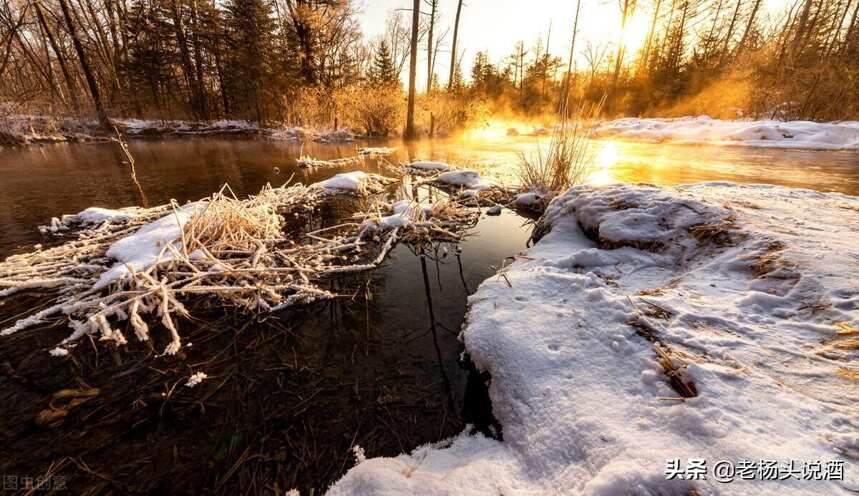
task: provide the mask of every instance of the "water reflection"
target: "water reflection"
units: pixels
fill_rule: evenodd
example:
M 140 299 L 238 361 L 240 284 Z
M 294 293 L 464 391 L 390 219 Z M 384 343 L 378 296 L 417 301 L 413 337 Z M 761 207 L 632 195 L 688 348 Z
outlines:
M 594 141 L 595 168 L 589 179 L 592 183 L 633 182 L 668 185 L 706 181 L 732 181 L 748 183 L 766 183 L 859 195 L 859 152 L 843 152 L 661 144 L 607 140 Z M 0 257 L 40 240 L 34 228 L 55 216 L 76 212 L 90 206 L 119 207 L 137 204 L 140 200 L 121 152 L 114 144 L 64 144 L 0 151 Z M 329 177 L 343 170 L 304 171 L 296 168 L 296 158 L 303 154 L 325 159 L 355 155 L 361 143 L 322 145 L 221 138 L 132 141 L 129 145 L 136 162 L 138 178 L 153 205 L 175 199 L 182 202 L 207 196 L 227 182 L 239 196 L 254 193 L 267 182 L 278 186 L 291 178 L 308 183 Z M 548 144 L 549 137 L 494 135 L 477 139 L 466 138 L 413 142 L 406 145 L 399 140 L 371 143 L 375 146 L 400 147 L 390 160 L 395 163 L 419 158 L 441 160 L 477 169 L 505 185 L 516 183 L 515 165 L 521 153 L 531 153 Z M 363 164 L 366 170 L 389 173 L 370 159 Z

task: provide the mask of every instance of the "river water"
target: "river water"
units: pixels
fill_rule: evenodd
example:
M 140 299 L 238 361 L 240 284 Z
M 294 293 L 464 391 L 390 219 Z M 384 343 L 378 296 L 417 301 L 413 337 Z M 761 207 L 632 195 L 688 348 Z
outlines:
M 107 444 L 86 459 L 93 469 L 114 478 L 124 491 L 147 492 L 170 487 L 177 493 L 196 493 L 208 488 L 239 488 L 246 484 L 245 462 L 252 452 L 254 474 L 263 473 L 281 488 L 322 489 L 351 465 L 349 448 L 356 444 L 366 447 L 368 456 L 390 456 L 457 433 L 465 423 L 487 423 L 487 398 L 479 377 L 459 358 L 463 348 L 457 337 L 465 316 L 467 298 L 506 258 L 524 249 L 529 235 L 529 222 L 507 210 L 500 217 L 483 217 L 474 233 L 458 247 L 442 246 L 440 251 L 420 258 L 405 246 L 397 247 L 386 265 L 350 287 L 365 287 L 369 298 L 320 305 L 274 317 L 290 330 L 258 352 L 242 372 L 244 390 L 265 398 L 265 407 L 243 411 L 248 425 L 224 424 L 218 412 L 195 417 L 196 434 L 182 439 L 136 419 L 134 436 L 148 439 L 145 450 L 171 454 L 192 445 L 186 472 L 179 461 L 166 468 L 163 463 L 135 461 L 132 469 L 115 462 L 141 446 L 130 441 Z M 635 182 L 668 185 L 705 181 L 766 183 L 859 195 L 859 153 L 599 141 L 593 147 L 595 169 L 590 179 L 594 183 Z M 141 202 L 119 149 L 113 144 L 61 144 L 0 151 L 0 258 L 45 241 L 36 229 L 52 218 L 94 206 L 116 208 Z M 256 193 L 266 182 L 277 186 L 288 181 L 314 182 L 357 167 L 387 173 L 374 159 L 349 168 L 307 171 L 296 168 L 296 158 L 304 154 L 323 159 L 356 155 L 356 145 L 298 144 L 255 140 L 202 138 L 189 139 L 138 140 L 130 143 L 140 184 L 151 204 L 199 199 L 227 184 L 240 196 Z M 420 141 L 405 147 L 399 142 L 372 144 L 401 147 L 389 160 L 394 163 L 417 159 L 436 159 L 474 168 L 506 184 L 516 181 L 512 165 L 521 153 L 535 153 L 537 137 L 498 137 L 491 139 Z M 65 450 L 26 454 L 33 445 L 50 445 L 57 440 L 50 431 L 15 435 L 19 410 L 12 403 L 0 411 L 7 423 L 1 443 L 19 454 L 17 463 L 3 469 L 36 474 L 61 457 L 88 446 L 70 443 Z M 44 394 L 6 385 L 5 396 L 44 402 Z M 96 480 L 86 473 L 73 470 L 71 476 L 80 488 Z M 0 343 L 0 358 L 22 367 L 15 354 Z M 228 481 L 221 480 L 237 463 L 242 468 Z M 203 459 L 208 470 L 193 469 Z M 0 322 L 9 316 L 0 305 Z M 139 480 L 156 481 L 141 487 Z

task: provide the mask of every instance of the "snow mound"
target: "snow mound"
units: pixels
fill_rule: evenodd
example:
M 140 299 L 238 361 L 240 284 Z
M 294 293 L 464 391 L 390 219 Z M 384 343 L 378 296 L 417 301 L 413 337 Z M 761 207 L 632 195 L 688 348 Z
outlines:
M 329 179 L 314 183 L 314 186 L 329 190 L 344 190 L 357 191 L 360 187 L 363 181 L 367 180 L 368 174 L 362 171 L 355 171 L 347 173 L 341 173 L 336 175 Z
M 859 122 L 820 123 L 805 121 L 786 121 L 764 120 L 760 121 L 720 120 L 704 116 L 698 117 L 668 118 L 628 118 L 610 121 L 598 125 L 593 129 L 594 136 L 688 143 L 705 143 L 767 147 L 822 149 L 838 150 L 843 149 L 859 149 Z
M 328 496 L 365 495 L 403 496 L 432 495 L 481 496 L 491 494 L 538 494 L 534 487 L 526 483 L 527 476 L 506 447 L 502 444 L 479 434 L 469 435 L 464 433 L 446 443 L 432 444 L 417 448 L 409 455 L 403 455 L 393 458 L 375 458 L 363 460 L 327 492 Z
M 409 164 L 409 167 L 423 171 L 448 171 L 453 168 L 448 164 L 443 162 L 433 161 L 417 161 Z
M 493 188 L 496 184 L 491 181 L 482 178 L 478 172 L 470 170 L 451 170 L 453 171 L 444 172 L 433 178 L 434 181 L 456 187 L 462 188 L 461 196 L 465 197 L 472 197 L 483 191 Z
M 115 223 L 126 222 L 134 218 L 135 214 L 125 211 L 108 209 L 97 207 L 90 207 L 76 214 L 78 221 L 86 225 L 97 225 L 106 222 L 111 222 Z
M 411 225 L 415 222 L 429 217 L 432 212 L 432 205 L 420 203 L 420 204 L 407 200 L 401 200 L 396 202 L 391 206 L 393 214 L 376 219 L 368 219 L 362 224 L 361 231 L 366 232 L 374 231 L 380 229 L 399 227 L 405 227 Z
M 130 276 L 131 270 L 138 272 L 145 270 L 157 263 L 172 260 L 173 255 L 166 245 L 170 245 L 180 253 L 182 249 L 182 231 L 184 226 L 197 210 L 206 204 L 202 202 L 195 202 L 183 206 L 157 220 L 143 226 L 134 233 L 115 242 L 107 249 L 106 256 L 117 262 L 100 276 L 99 281 L 94 285 L 94 289 L 99 289 L 105 287 L 118 279 Z
M 490 393 L 494 413 L 503 428 L 503 442 L 461 435 L 449 447 L 429 446 L 396 458 L 369 459 L 351 471 L 332 489 L 331 494 L 516 494 L 681 495 L 696 494 L 781 495 L 851 494 L 859 489 L 859 405 L 859 382 L 850 378 L 859 357 L 854 333 L 859 324 L 859 198 L 777 187 L 710 183 L 669 189 L 635 186 L 577 187 L 553 200 L 535 231 L 536 245 L 505 271 L 505 279 L 491 278 L 472 297 L 462 340 L 478 367 L 491 373 Z M 729 461 L 736 469 L 732 482 L 717 482 L 714 466 Z M 695 459 L 705 459 L 705 472 L 696 478 Z M 692 390 L 678 388 L 678 377 Z

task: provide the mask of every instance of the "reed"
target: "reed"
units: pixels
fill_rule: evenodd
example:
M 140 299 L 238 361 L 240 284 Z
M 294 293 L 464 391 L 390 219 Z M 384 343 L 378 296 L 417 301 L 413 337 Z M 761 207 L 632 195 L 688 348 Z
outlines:
M 594 158 L 591 148 L 591 122 L 600 112 L 603 103 L 591 104 L 583 102 L 577 104 L 571 109 L 564 107 L 559 114 L 559 121 L 554 128 L 548 148 L 538 147 L 536 152 L 531 154 L 521 153 L 517 162 L 516 175 L 522 190 L 538 192 L 547 202 L 553 197 L 586 180 L 591 170 Z

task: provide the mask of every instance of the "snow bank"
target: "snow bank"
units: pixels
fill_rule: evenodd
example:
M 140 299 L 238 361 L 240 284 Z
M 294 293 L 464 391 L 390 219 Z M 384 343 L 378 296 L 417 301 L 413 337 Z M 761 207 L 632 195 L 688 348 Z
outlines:
M 173 256 L 170 250 L 166 246 L 171 243 L 178 252 L 182 252 L 182 231 L 186 222 L 192 217 L 195 212 L 206 204 L 201 202 L 195 202 L 183 206 L 157 220 L 143 226 L 134 233 L 113 243 L 106 252 L 106 256 L 117 261 L 113 266 L 102 274 L 98 282 L 94 285 L 94 289 L 102 288 L 121 278 L 127 277 L 131 274 L 131 270 L 138 272 L 145 270 L 156 263 L 172 260 Z
M 665 190 L 636 186 L 578 187 L 554 200 L 537 227 L 538 243 L 504 272 L 507 278 L 486 280 L 470 300 L 469 320 L 461 336 L 478 367 L 491 373 L 490 393 L 495 414 L 503 428 L 503 442 L 461 435 L 448 446 L 426 446 L 401 457 L 370 459 L 354 468 L 331 489 L 331 494 L 429 495 L 488 494 L 686 495 L 691 494 L 786 495 L 849 494 L 859 490 L 859 405 L 859 384 L 843 372 L 856 369 L 859 321 L 859 198 L 776 187 L 712 183 Z M 735 468 L 733 482 L 719 483 L 713 468 L 728 461 Z M 694 386 L 697 396 L 682 398 L 668 373 Z M 707 460 L 703 478 L 695 476 L 694 459 Z M 669 368 L 658 360 L 657 347 L 670 356 Z M 843 464 L 843 480 L 819 480 L 825 475 L 838 479 L 838 465 Z M 680 475 L 672 473 L 673 460 L 678 459 Z
M 665 118 L 627 118 L 607 122 L 597 125 L 593 130 L 594 136 L 690 143 L 706 143 L 763 147 L 803 148 L 840 150 L 845 149 L 859 149 L 859 122 L 821 123 L 805 121 L 784 121 L 764 120 L 760 121 L 720 120 L 701 116 L 699 117 Z

